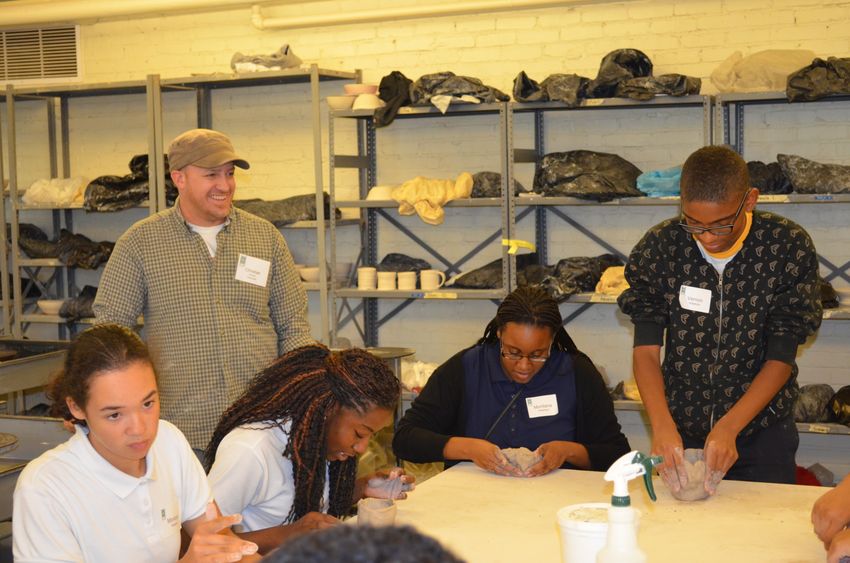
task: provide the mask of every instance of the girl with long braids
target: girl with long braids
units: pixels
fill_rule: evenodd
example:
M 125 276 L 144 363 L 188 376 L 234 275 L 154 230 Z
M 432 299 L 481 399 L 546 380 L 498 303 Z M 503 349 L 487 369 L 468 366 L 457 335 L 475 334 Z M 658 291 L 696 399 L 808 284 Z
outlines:
M 13 545 L 15 561 L 73 561 L 172 562 L 179 560 L 182 529 L 192 539 L 181 562 L 257 561 L 257 545 L 234 536 L 229 527 L 241 520 L 239 515 L 220 517 L 203 470 L 185 437 L 174 425 L 159 419 L 159 397 L 154 369 L 145 344 L 131 329 L 106 323 L 77 334 L 66 354 L 63 369 L 48 385 L 48 396 L 52 399 L 51 414 L 75 424 L 75 431 L 68 441 L 48 451 L 27 465 L 16 483 L 13 507 Z
M 370 437 L 391 422 L 400 394 L 400 384 L 386 364 L 364 350 L 355 349 L 333 352 L 324 346 L 317 344 L 296 349 L 281 357 L 255 378 L 244 394 L 223 414 L 206 452 L 210 483 L 217 501 L 224 511 L 243 514 L 240 536 L 258 544 L 261 552 L 269 551 L 292 536 L 338 524 L 338 518 L 348 513 L 354 502 L 363 497 L 404 498 L 413 485 L 414 478 L 397 468 L 385 474 L 356 479 L 357 456 L 365 451 Z
M 505 298 L 477 344 L 456 354 L 437 369 L 399 423 L 393 442 L 393 450 L 400 458 L 414 462 L 424 462 L 470 460 L 483 469 L 499 474 L 531 477 L 544 474 L 560 467 L 569 468 L 604 470 L 620 456 L 629 451 L 629 445 L 620 428 L 602 377 L 588 357 L 579 351 L 563 327 L 558 304 L 539 287 L 520 287 Z M 521 447 L 530 449 L 541 459 L 523 472 L 510 463 L 501 449 Z

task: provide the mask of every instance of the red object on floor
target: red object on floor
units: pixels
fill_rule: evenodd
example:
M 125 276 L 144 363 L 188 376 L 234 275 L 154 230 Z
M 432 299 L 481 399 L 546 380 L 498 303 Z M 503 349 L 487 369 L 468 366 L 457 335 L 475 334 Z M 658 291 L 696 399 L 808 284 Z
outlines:
M 821 486 L 821 484 L 813 473 L 807 469 L 798 465 L 796 468 L 796 484 L 800 485 Z

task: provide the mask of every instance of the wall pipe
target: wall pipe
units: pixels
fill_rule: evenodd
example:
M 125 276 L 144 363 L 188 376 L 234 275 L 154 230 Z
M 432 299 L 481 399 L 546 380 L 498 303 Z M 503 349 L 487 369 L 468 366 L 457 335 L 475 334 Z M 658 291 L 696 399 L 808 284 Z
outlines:
M 7 2 L 0 2 L 0 29 L 26 26 L 65 23 L 89 23 L 98 20 L 145 16 L 154 16 L 167 13 L 212 11 L 221 9 L 244 8 L 257 4 L 257 0 L 79 0 L 16 0 Z
M 444 16 L 478 14 L 489 12 L 522 10 L 560 6 L 611 3 L 613 0 L 481 0 L 479 1 L 458 1 L 452 4 L 390 8 L 347 13 L 335 13 L 323 15 L 272 18 L 264 17 L 260 5 L 252 5 L 252 23 L 258 30 L 273 29 L 285 29 L 326 26 Z

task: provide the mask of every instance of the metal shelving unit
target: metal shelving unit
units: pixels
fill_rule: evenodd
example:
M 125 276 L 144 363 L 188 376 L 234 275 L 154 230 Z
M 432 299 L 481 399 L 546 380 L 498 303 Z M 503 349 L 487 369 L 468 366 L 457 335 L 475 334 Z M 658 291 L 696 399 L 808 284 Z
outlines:
M 74 232 L 73 212 L 83 208 L 80 204 L 62 206 L 26 205 L 21 201 L 18 183 L 16 123 L 16 103 L 27 101 L 43 102 L 47 123 L 50 178 L 71 176 L 69 120 L 69 103 L 72 99 L 103 96 L 144 95 L 150 97 L 151 77 L 146 81 L 132 81 L 107 83 L 63 85 L 17 89 L 10 85 L 6 89 L 9 177 L 9 197 L 11 204 L 11 241 L 14 307 L 11 331 L 16 338 L 22 338 L 30 323 L 54 324 L 58 327 L 59 338 L 67 338 L 67 331 L 73 331 L 77 322 L 59 316 L 34 313 L 34 302 L 23 297 L 30 285 L 36 285 L 45 297 L 56 298 L 75 297 L 79 291 L 75 282 L 75 268 L 66 266 L 57 259 L 28 259 L 23 257 L 18 242 L 19 236 L 20 214 L 28 211 L 49 210 L 52 214 L 52 233 L 54 240 L 62 228 Z M 152 139 L 152 115 L 148 111 L 148 155 L 155 154 Z M 140 205 L 155 213 L 157 195 L 152 187 L 147 204 Z M 27 273 L 30 281 L 27 287 L 22 287 L 21 273 Z M 45 281 L 39 277 L 42 269 L 53 270 Z M 155 176 L 155 168 L 151 167 L 151 176 Z M 57 119 L 59 124 L 58 134 L 56 126 Z
M 378 261 L 377 251 L 379 218 L 418 245 L 440 264 L 448 277 L 461 271 L 463 265 L 486 248 L 510 238 L 514 225 L 513 200 L 508 197 L 455 200 L 447 204 L 445 208 L 499 208 L 501 217 L 501 227 L 457 260 L 452 260 L 430 245 L 399 221 L 391 209 L 399 207 L 396 201 L 366 200 L 367 192 L 376 185 L 377 171 L 377 136 L 372 110 L 330 111 L 329 127 L 330 167 L 329 189 L 332 207 L 357 209 L 361 223 L 360 250 L 356 265 L 376 265 Z M 350 322 L 354 322 L 366 346 L 378 346 L 379 327 L 417 300 L 447 300 L 468 299 L 499 300 L 508 293 L 514 260 L 504 245 L 501 250 L 503 287 L 493 290 L 477 290 L 444 288 L 437 291 L 362 291 L 355 288 L 335 289 L 331 291 L 330 303 L 334 312 L 331 335 L 332 341 L 336 339 L 338 329 Z M 396 119 L 450 119 L 460 116 L 475 116 L 485 119 L 498 118 L 500 135 L 498 160 L 501 167 L 503 194 L 507 194 L 507 131 L 506 124 L 508 109 L 506 103 L 452 105 L 445 114 L 431 106 L 401 108 Z M 358 200 L 336 200 L 336 170 L 353 169 L 358 171 Z M 357 133 L 357 154 L 337 154 L 335 128 L 340 121 L 354 121 Z M 400 304 L 379 319 L 378 299 L 403 300 Z M 330 217 L 330 254 L 332 263 L 336 261 L 336 228 L 339 222 Z M 359 305 L 352 307 L 348 300 L 362 300 Z M 357 314 L 363 313 L 363 325 L 357 323 Z
M 729 145 L 744 158 L 745 122 L 746 108 L 751 106 L 778 105 L 789 109 L 795 106 L 799 107 L 816 104 L 850 103 L 850 95 L 836 95 L 809 102 L 789 102 L 785 92 L 761 92 L 757 93 L 734 93 L 718 95 L 715 111 L 717 141 Z M 777 198 L 770 203 L 850 203 L 850 194 L 789 194 L 768 197 Z M 831 272 L 823 278 L 828 282 L 838 278 L 850 283 L 850 260 L 846 260 L 843 264 L 837 264 L 819 254 L 819 262 Z
M 282 228 L 293 229 L 314 229 L 317 234 L 317 257 L 327 256 L 326 241 L 327 219 L 324 215 L 322 148 L 322 131 L 319 87 L 321 82 L 349 80 L 361 83 L 361 70 L 351 72 L 326 69 L 313 64 L 308 68 L 299 68 L 234 75 L 221 75 L 197 76 L 156 80 L 152 89 L 151 103 L 153 110 L 156 142 L 160 149 L 157 153 L 157 169 L 164 171 L 165 165 L 162 157 L 166 148 L 162 133 L 162 93 L 194 91 L 196 99 L 196 122 L 198 128 L 213 128 L 212 95 L 219 90 L 276 85 L 309 85 L 309 96 L 311 107 L 313 161 L 317 217 L 316 221 L 304 221 Z M 328 287 L 326 283 L 305 284 L 307 291 L 318 291 L 320 295 L 320 312 L 323 340 L 330 343 L 330 324 Z M 327 260 L 318 258 L 319 280 L 327 280 Z M 166 208 L 164 184 L 158 191 L 162 199 L 157 203 L 160 209 Z M 158 181 L 163 182 L 161 174 Z
M 513 185 L 516 164 L 534 164 L 536 169 L 546 152 L 545 142 L 546 114 L 553 112 L 600 111 L 616 109 L 639 110 L 666 108 L 694 108 L 703 114 L 703 145 L 711 144 L 713 132 L 712 114 L 713 97 L 704 95 L 691 95 L 679 97 L 657 96 L 645 102 L 623 98 L 585 99 L 576 107 L 570 107 L 560 102 L 511 103 L 507 122 L 509 147 L 508 152 L 509 186 Z M 678 204 L 678 198 L 628 198 L 602 203 L 566 197 L 536 197 L 517 197 L 516 206 L 526 208 L 517 215 L 517 222 L 534 212 L 535 244 L 541 264 L 546 264 L 548 260 L 548 217 L 553 215 L 591 239 L 609 252 L 625 259 L 623 253 L 605 241 L 604 236 L 588 230 L 572 217 L 558 208 L 563 206 L 600 205 L 612 206 L 629 205 L 667 205 Z M 534 126 L 534 148 L 518 148 L 514 146 L 514 123 L 516 115 L 532 114 Z

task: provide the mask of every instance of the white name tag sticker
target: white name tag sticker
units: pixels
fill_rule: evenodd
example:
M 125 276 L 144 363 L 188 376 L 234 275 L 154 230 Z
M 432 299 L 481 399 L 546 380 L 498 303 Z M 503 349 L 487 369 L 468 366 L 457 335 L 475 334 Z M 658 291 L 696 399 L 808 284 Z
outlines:
M 680 287 L 679 300 L 680 305 L 683 309 L 705 313 L 709 313 L 712 295 L 711 290 L 683 285 Z
M 241 281 L 262 287 L 266 287 L 270 268 L 270 262 L 268 261 L 242 254 L 240 253 L 235 276 L 235 279 Z
M 546 395 L 526 398 L 526 404 L 528 411 L 529 418 L 534 418 L 548 416 L 553 416 L 558 414 L 558 407 L 557 398 L 555 394 Z

